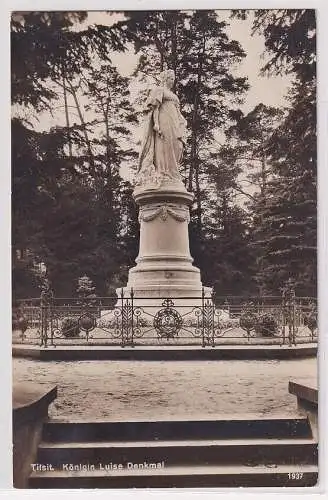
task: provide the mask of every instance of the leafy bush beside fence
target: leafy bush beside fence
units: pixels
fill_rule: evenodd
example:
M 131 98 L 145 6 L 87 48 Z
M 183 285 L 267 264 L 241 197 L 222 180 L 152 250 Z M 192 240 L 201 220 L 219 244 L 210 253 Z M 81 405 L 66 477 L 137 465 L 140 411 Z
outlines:
M 63 335 L 67 338 L 71 338 L 78 337 L 80 332 L 80 328 L 78 323 L 78 319 L 73 317 L 67 317 L 62 320 L 61 327 L 61 331 Z
M 270 337 L 276 335 L 278 332 L 278 325 L 277 321 L 273 315 L 268 313 L 267 313 L 258 317 L 255 326 L 255 332 L 258 333 L 264 337 Z

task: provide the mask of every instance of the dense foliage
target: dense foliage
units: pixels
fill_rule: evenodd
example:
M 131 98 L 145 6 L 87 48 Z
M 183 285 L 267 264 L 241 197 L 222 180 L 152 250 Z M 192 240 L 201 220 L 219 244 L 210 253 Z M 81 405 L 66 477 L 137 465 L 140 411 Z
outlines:
M 280 293 L 281 287 L 289 277 L 296 283 L 298 293 L 316 295 L 316 104 L 315 15 L 314 10 L 287 10 L 232 11 L 232 15 L 243 19 L 252 15 L 254 32 L 263 34 L 268 57 L 263 66 L 263 73 L 291 73 L 294 82 L 288 97 L 287 109 L 273 108 L 260 103 L 246 114 L 241 110 L 249 84 L 245 76 L 237 76 L 236 70 L 246 54 L 240 43 L 229 38 L 227 20 L 217 11 L 130 11 L 119 17 L 111 13 L 112 25 L 90 25 L 87 12 L 53 12 L 13 13 L 11 37 L 12 91 L 13 112 L 12 127 L 12 204 L 13 292 L 16 297 L 38 295 L 46 274 L 57 296 L 76 295 L 89 288 L 90 293 L 111 294 L 126 283 L 128 269 L 132 266 L 138 250 L 138 228 L 136 208 L 132 199 L 131 173 L 135 169 L 138 147 L 135 131 L 138 123 L 138 107 L 131 97 L 131 86 L 149 83 L 161 69 L 168 67 L 175 69 L 178 93 L 188 125 L 189 135 L 182 168 L 185 184 L 195 195 L 190 231 L 191 253 L 201 270 L 204 284 L 213 286 L 218 294 Z M 113 55 L 127 50 L 133 51 L 139 57 L 137 66 L 132 76 L 123 76 L 112 61 Z M 42 112 L 53 125 L 44 130 L 38 128 L 37 115 Z M 225 137 L 225 142 L 219 144 L 218 137 Z M 55 120 L 59 108 L 61 119 Z
M 268 186 L 267 200 L 263 208 L 262 220 L 255 230 L 255 241 L 262 252 L 262 263 L 258 273 L 258 280 L 264 284 L 266 289 L 277 290 L 290 278 L 294 281 L 298 294 L 316 295 L 317 259 L 317 211 L 316 196 L 317 176 L 316 143 L 316 25 L 314 10 L 283 10 L 281 11 L 257 11 L 253 28 L 264 33 L 267 48 L 272 56 L 262 71 L 279 72 L 285 71 L 293 74 L 295 78 L 288 97 L 290 106 L 281 124 L 273 131 L 266 148 L 272 167 L 272 179 Z

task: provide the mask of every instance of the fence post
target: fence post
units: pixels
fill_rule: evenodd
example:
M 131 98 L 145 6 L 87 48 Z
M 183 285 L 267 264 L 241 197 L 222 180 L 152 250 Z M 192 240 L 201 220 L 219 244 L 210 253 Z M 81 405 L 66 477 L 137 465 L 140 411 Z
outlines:
M 211 297 L 211 298 L 207 300 L 210 302 L 211 312 L 211 323 L 212 345 L 213 349 L 215 346 L 215 293 L 212 288 Z M 220 329 L 220 324 L 219 327 Z
M 131 347 L 134 347 L 134 292 L 132 287 L 131 290 Z
M 40 297 L 41 321 L 41 341 L 40 345 L 46 348 L 48 347 L 48 328 L 50 327 L 52 332 L 52 303 L 53 293 L 49 286 L 42 290 Z
M 54 333 L 53 320 L 54 304 L 54 300 L 53 293 L 51 293 L 49 304 L 50 322 L 50 345 L 53 346 L 54 344 Z
M 286 283 L 282 290 L 282 293 L 284 305 L 284 309 L 286 313 L 286 324 L 288 321 L 288 338 L 289 346 L 296 345 L 296 332 L 295 323 L 296 319 L 295 310 L 295 303 L 296 299 L 294 286 L 290 278 Z
M 125 317 L 124 319 L 125 314 L 124 299 L 124 295 L 123 288 L 121 288 L 121 347 L 123 347 L 125 346 L 124 337 L 124 323 Z
M 282 305 L 281 303 L 282 311 L 282 345 L 284 345 L 286 340 L 286 332 L 287 320 L 286 307 L 286 303 L 284 291 L 282 293 Z
M 202 348 L 205 348 L 205 310 L 205 291 L 203 286 L 202 288 Z

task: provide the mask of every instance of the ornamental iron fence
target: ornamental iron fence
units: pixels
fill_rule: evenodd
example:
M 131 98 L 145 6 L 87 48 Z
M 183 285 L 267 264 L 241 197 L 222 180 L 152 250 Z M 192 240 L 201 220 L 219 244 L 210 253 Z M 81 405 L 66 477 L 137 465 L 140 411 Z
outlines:
M 291 287 L 285 287 L 281 296 L 245 297 L 231 296 L 227 297 L 213 296 L 208 297 L 203 289 L 201 296 L 195 297 L 169 297 L 158 299 L 136 297 L 133 290 L 127 292 L 122 289 L 120 297 L 55 298 L 51 290 L 43 291 L 41 297 L 16 301 L 13 308 L 13 343 L 38 344 L 43 347 L 62 345 L 114 345 L 122 347 L 144 345 L 200 345 L 205 348 L 221 345 L 257 344 L 282 345 L 292 345 L 316 342 L 318 333 L 317 322 L 317 306 L 316 299 L 312 297 L 297 297 Z

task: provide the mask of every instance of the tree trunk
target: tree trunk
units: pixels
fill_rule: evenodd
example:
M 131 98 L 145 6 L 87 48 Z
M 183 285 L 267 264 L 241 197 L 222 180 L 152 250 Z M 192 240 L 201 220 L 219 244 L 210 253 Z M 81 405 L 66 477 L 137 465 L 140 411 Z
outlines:
M 87 149 L 92 174 L 95 179 L 96 176 L 96 170 L 93 152 L 92 149 L 91 142 L 89 138 L 87 130 L 86 125 L 80 105 L 77 96 L 76 92 L 72 84 L 68 81 L 69 86 L 69 90 L 71 94 L 73 97 L 75 104 L 79 117 L 81 123 Z
M 199 109 L 200 87 L 202 80 L 203 58 L 205 50 L 205 37 L 203 37 L 202 44 L 202 49 L 198 56 L 198 64 L 197 85 L 195 93 L 192 120 L 191 156 L 188 186 L 189 191 L 193 191 L 193 178 L 195 175 L 196 201 L 197 227 L 199 235 L 201 234 L 202 218 L 201 196 L 199 172 L 199 161 L 197 148 L 198 134 L 197 124 L 199 113 Z
M 109 193 L 109 200 L 108 198 L 109 206 L 109 212 L 110 212 L 109 216 L 110 220 L 112 220 L 113 214 L 113 202 L 112 179 L 112 169 L 110 163 L 110 133 L 108 121 L 109 109 L 109 98 L 107 101 L 106 110 L 104 114 L 106 135 L 106 150 L 107 166 L 106 164 L 107 179 L 111 187 L 112 188 L 108 191 Z
M 261 196 L 260 203 L 260 211 L 259 216 L 260 222 L 260 226 L 262 229 L 264 222 L 264 210 L 266 205 L 267 199 L 267 177 L 266 160 L 266 156 L 262 148 L 261 153 L 261 159 L 260 157 L 261 165 L 261 169 L 260 176 L 261 180 L 260 191 Z M 264 271 L 265 266 L 263 253 L 262 251 L 257 259 L 258 275 L 262 279 Z M 262 280 L 258 282 L 258 292 L 260 297 L 262 297 L 264 293 L 265 288 L 265 284 Z
M 266 200 L 267 190 L 267 177 L 266 160 L 266 156 L 264 152 L 265 151 L 262 151 L 261 164 L 261 182 L 262 180 L 261 187 L 261 193 L 262 199 L 265 203 Z
M 179 13 L 175 12 L 172 14 L 171 33 L 171 50 L 170 65 L 176 76 L 177 66 L 177 28 L 178 14 Z M 175 91 L 176 82 L 174 82 L 174 85 L 173 90 Z
M 69 152 L 69 156 L 71 160 L 73 155 L 72 152 L 72 146 L 70 132 L 69 112 L 68 111 L 67 91 L 66 84 L 66 74 L 64 64 L 62 67 L 63 93 L 64 97 L 64 105 L 65 113 L 66 125 L 68 140 Z

